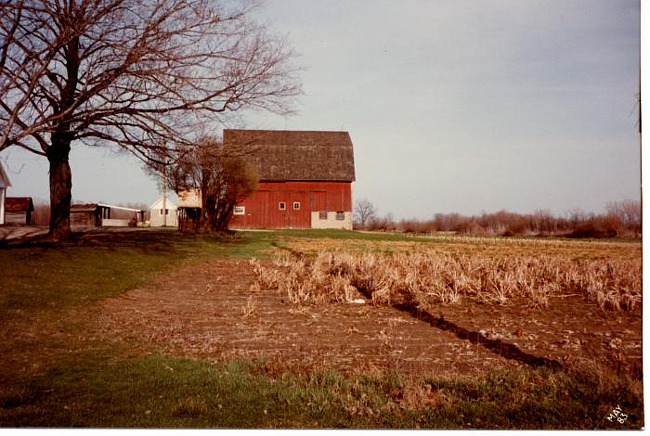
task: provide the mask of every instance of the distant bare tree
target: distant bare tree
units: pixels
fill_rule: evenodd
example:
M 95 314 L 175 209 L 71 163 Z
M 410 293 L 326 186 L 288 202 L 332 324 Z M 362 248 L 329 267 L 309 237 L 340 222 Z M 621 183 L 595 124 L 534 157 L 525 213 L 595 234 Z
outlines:
M 373 204 L 368 200 L 368 199 L 364 198 L 356 201 L 355 209 L 356 221 L 360 223 L 361 228 L 365 229 L 370 220 L 374 217 L 377 211 Z
M 567 212 L 567 223 L 570 228 L 575 229 L 579 225 L 588 222 L 594 218 L 594 213 L 589 214 L 580 208 L 573 208 Z
M 457 213 L 450 213 L 446 214 L 440 213 L 436 213 L 434 216 L 434 227 L 439 231 L 458 231 L 470 219 Z
M 244 158 L 250 151 L 238 146 L 226 146 L 220 141 L 214 138 L 202 138 L 196 145 L 191 147 L 173 164 L 168 167 L 168 179 L 169 187 L 177 192 L 188 190 L 198 190 L 201 194 L 201 212 L 195 230 L 204 232 L 227 230 L 235 205 L 257 188 L 258 178 L 256 168 Z
M 611 202 L 607 204 L 606 208 L 608 215 L 615 217 L 621 222 L 625 229 L 634 233 L 637 234 L 641 233 L 642 209 L 640 201 L 629 200 L 622 200 L 624 201 Z
M 534 212 L 530 219 L 530 230 L 535 233 L 549 232 L 553 232 L 557 230 L 557 224 L 553 217 L 551 211 L 547 210 L 539 209 Z
M 281 113 L 290 112 L 291 97 L 298 95 L 300 87 L 291 64 L 292 54 L 285 42 L 252 20 L 253 2 L 213 0 L 0 0 L 0 151 L 12 145 L 48 158 L 51 205 L 50 238 L 60 240 L 70 237 L 70 209 L 72 181 L 69 159 L 71 146 L 76 143 L 91 145 L 116 144 L 146 161 L 165 156 L 165 161 L 177 159 L 175 146 L 183 148 L 195 142 L 200 125 L 220 119 L 223 114 L 249 106 Z M 163 144 L 176 144 L 167 149 Z

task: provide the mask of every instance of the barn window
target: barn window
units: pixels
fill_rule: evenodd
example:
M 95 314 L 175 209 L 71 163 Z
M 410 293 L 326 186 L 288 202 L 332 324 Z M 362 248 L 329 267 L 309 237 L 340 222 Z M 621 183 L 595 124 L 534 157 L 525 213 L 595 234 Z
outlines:
M 293 209 L 296 210 L 300 210 L 301 204 L 300 202 L 294 202 L 293 205 Z
M 281 210 L 286 210 L 286 202 L 279 202 L 279 204 L 278 209 Z
M 319 211 L 319 219 L 322 220 L 327 220 L 328 216 L 328 212 L 326 211 Z
M 160 215 L 169 215 L 169 209 L 160 209 Z
M 342 211 L 337 211 L 336 214 L 336 220 L 344 220 L 345 218 L 345 213 Z
M 245 215 L 245 206 L 236 206 L 233 211 L 233 215 Z

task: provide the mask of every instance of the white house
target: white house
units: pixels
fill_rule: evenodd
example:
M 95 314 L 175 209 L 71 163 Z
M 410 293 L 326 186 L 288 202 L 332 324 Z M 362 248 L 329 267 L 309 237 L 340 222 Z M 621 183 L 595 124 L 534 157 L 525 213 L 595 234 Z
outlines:
M 6 193 L 7 189 L 11 186 L 9 179 L 1 163 L 0 164 L 0 225 L 5 224 L 5 207 Z
M 150 208 L 150 227 L 161 227 L 163 226 L 178 227 L 177 206 L 168 198 L 160 197 Z M 164 207 L 163 203 L 167 203 Z

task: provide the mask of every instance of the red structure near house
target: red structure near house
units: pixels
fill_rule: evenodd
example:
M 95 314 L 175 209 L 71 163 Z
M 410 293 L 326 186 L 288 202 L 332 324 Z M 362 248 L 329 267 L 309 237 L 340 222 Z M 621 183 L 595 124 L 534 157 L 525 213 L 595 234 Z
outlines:
M 355 179 L 353 146 L 349 132 L 249 130 L 224 130 L 224 145 L 238 146 L 248 151 L 247 157 L 257 168 L 259 179 L 259 188 L 236 206 L 231 224 L 232 228 L 327 228 L 352 229 L 352 183 Z
M 32 213 L 34 210 L 33 201 L 31 197 L 7 197 L 5 207 L 5 222 L 8 224 L 15 224 L 30 225 L 32 220 Z

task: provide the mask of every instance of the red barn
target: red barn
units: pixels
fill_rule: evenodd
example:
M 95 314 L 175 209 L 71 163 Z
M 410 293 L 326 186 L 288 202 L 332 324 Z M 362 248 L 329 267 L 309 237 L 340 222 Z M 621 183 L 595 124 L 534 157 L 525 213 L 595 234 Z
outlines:
M 352 229 L 352 183 L 355 179 L 353 145 L 348 132 L 245 130 L 224 130 L 224 145 L 240 146 L 252 151 L 247 157 L 257 169 L 259 178 L 258 189 L 236 206 L 231 224 L 232 228 L 325 228 Z

